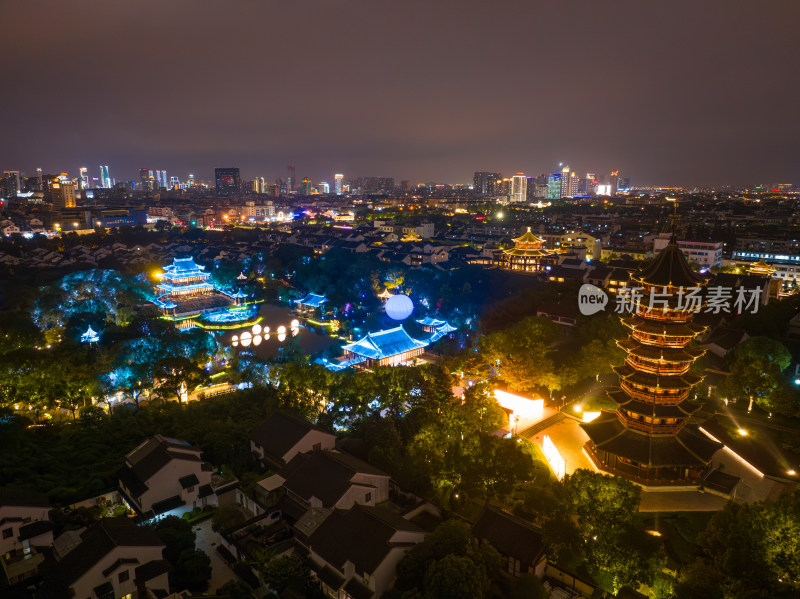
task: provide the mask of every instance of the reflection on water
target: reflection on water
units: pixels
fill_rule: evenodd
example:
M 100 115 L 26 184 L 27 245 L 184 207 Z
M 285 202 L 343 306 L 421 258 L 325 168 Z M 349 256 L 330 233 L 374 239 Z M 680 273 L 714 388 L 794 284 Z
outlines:
M 294 337 L 301 351 L 313 355 L 323 351 L 332 345 L 337 341 L 323 332 L 319 333 L 302 326 L 291 311 L 284 307 L 264 303 L 260 305 L 259 312 L 263 319 L 260 324 L 253 325 L 227 331 L 222 335 L 222 344 L 245 348 L 254 348 L 257 355 L 262 358 L 266 359 L 277 356 L 287 340 Z

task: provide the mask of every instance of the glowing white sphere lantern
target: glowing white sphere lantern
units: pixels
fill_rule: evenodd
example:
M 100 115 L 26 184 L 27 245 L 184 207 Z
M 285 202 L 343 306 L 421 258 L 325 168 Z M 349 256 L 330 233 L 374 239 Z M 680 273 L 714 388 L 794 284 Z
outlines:
M 286 336 L 285 332 L 278 334 L 278 341 L 281 342 L 285 341 L 286 337 Z
M 253 345 L 256 346 L 260 345 L 262 341 L 262 339 L 261 335 L 255 335 L 253 338 Z
M 286 327 L 282 325 L 278 327 L 277 332 L 280 334 L 285 334 L 286 332 Z
M 244 338 L 243 336 L 241 343 L 244 347 L 247 347 L 251 344 L 252 340 L 250 337 Z
M 252 333 L 255 335 L 259 335 L 262 331 L 262 326 L 259 324 L 255 324 L 252 328 Z
M 385 305 L 385 312 L 392 320 L 401 321 L 406 319 L 413 313 L 413 302 L 408 296 L 401 294 L 397 294 L 388 299 Z
M 235 342 L 237 342 L 239 338 L 238 337 L 237 335 L 233 335 L 232 337 L 232 341 Z
M 292 320 L 290 324 L 291 328 L 298 328 L 300 323 L 299 324 L 299 320 L 295 319 L 293 320 Z
M 265 334 L 269 334 L 270 332 L 270 327 L 268 326 L 264 326 L 262 332 Z
M 232 343 L 233 348 L 234 347 L 237 347 L 239 344 L 240 343 L 236 340 L 235 339 Z
M 251 339 L 252 336 L 250 332 L 246 331 L 241 334 L 241 340 L 243 343 L 246 339 L 247 340 Z

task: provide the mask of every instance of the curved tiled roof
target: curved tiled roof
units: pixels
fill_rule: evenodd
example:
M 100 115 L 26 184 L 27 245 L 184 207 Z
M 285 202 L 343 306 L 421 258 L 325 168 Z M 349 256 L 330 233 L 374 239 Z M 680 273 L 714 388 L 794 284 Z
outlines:
M 651 264 L 640 271 L 632 275 L 631 278 L 642 283 L 656 286 L 685 287 L 695 287 L 705 284 L 705 279 L 693 272 L 688 262 L 679 247 L 673 234 L 669 244 L 662 250 Z
M 617 340 L 617 345 L 624 350 L 634 355 L 645 359 L 656 360 L 660 360 L 671 363 L 676 363 L 690 361 L 703 355 L 705 351 L 701 349 L 689 346 L 681 348 L 671 347 L 664 347 L 652 345 L 645 345 L 633 339 Z
M 686 418 L 699 409 L 699 406 L 691 401 L 685 400 L 677 404 L 663 404 L 639 400 L 630 398 L 621 390 L 610 391 L 609 396 L 620 404 L 621 407 L 634 413 L 657 418 Z
M 622 324 L 636 331 L 650 334 L 681 337 L 693 336 L 705 330 L 706 327 L 692 322 L 680 323 L 674 323 L 667 321 L 650 321 L 638 316 L 629 317 L 621 319 Z
M 517 238 L 513 238 L 512 241 L 516 244 L 543 244 L 545 240 L 533 234 L 530 227 L 528 227 L 526 232 L 521 236 Z
M 613 412 L 604 412 L 600 416 L 590 423 L 580 423 L 582 427 L 598 449 L 629 460 L 654 467 L 669 466 L 701 467 L 706 465 L 722 445 L 699 433 L 693 425 L 686 425 L 678 433 L 659 435 L 645 433 L 624 426 Z
M 611 367 L 620 377 L 633 383 L 653 388 L 670 389 L 685 389 L 690 387 L 701 381 L 703 377 L 690 373 L 686 373 L 682 375 L 658 375 L 634 369 L 627 363 L 622 365 Z

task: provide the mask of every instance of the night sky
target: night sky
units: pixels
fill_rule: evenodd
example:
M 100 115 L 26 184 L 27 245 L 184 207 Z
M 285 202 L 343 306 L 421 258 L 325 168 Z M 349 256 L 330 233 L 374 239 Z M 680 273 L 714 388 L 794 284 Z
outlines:
M 136 179 L 140 167 L 167 169 L 169 175 L 212 179 L 214 166 L 241 166 L 243 176 L 286 177 L 286 164 L 295 162 L 298 177 L 332 181 L 334 172 L 425 181 L 470 182 L 474 169 L 543 174 L 563 162 L 581 174 L 618 168 L 636 184 L 692 184 L 800 182 L 800 3 L 796 0 L 154 0 L 8 0 L 3 2 L 0 53 L 3 57 L 0 169 L 76 173 L 82 165 L 96 178 L 99 164 L 108 164 L 116 180 Z

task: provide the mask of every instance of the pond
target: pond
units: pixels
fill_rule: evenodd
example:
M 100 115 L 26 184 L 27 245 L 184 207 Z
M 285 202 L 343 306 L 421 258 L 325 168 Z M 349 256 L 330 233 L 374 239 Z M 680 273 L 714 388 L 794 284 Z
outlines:
M 258 325 L 243 326 L 242 328 L 226 330 L 221 337 L 223 345 L 234 346 L 239 349 L 255 350 L 256 354 L 263 359 L 268 359 L 279 355 L 281 348 L 292 339 L 296 339 L 301 350 L 309 355 L 314 355 L 324 351 L 340 340 L 331 337 L 323 331 L 319 332 L 301 325 L 297 321 L 297 316 L 286 307 L 265 303 L 261 303 L 258 311 L 262 319 Z

